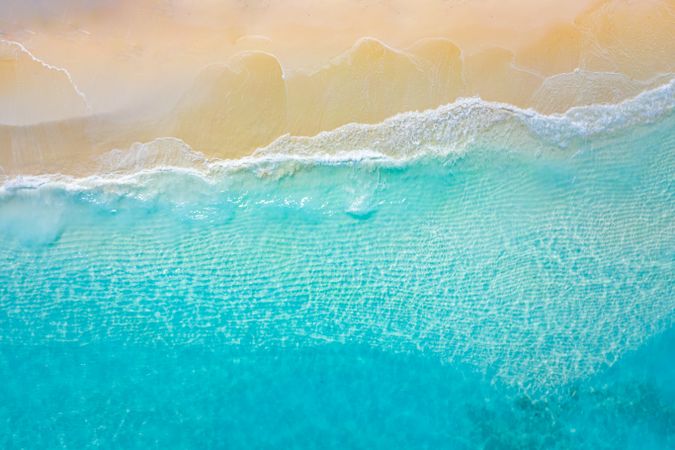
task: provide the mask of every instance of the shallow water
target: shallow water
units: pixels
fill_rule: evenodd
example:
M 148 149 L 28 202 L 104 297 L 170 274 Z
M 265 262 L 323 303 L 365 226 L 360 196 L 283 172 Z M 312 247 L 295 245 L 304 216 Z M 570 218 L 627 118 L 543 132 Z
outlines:
M 475 142 L 460 153 L 432 154 L 397 163 L 368 159 L 325 162 L 279 161 L 203 175 L 189 170 L 167 169 L 143 172 L 115 183 L 71 185 L 55 182 L 6 184 L 0 198 L 0 380 L 0 441 L 4 447 L 27 448 L 137 447 L 576 448 L 665 448 L 675 446 L 675 355 L 673 271 L 675 259 L 675 119 L 671 112 L 652 124 L 635 126 L 605 135 L 582 136 L 565 148 L 519 149 L 512 141 Z

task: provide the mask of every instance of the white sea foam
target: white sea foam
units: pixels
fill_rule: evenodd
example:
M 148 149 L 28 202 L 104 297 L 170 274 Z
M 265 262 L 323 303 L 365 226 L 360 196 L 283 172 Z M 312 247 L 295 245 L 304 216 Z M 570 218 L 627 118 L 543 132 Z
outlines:
M 666 84 L 618 104 L 607 105 L 603 104 L 572 108 L 563 114 L 543 115 L 531 109 L 522 109 L 509 104 L 484 101 L 478 98 L 461 99 L 451 104 L 442 106 L 434 110 L 403 113 L 375 125 L 349 124 L 335 130 L 323 132 L 313 137 L 299 137 L 285 136 L 255 153 L 259 156 L 274 154 L 310 156 L 321 159 L 344 155 L 351 161 L 355 152 L 371 152 L 397 159 L 417 158 L 426 154 L 445 154 L 464 151 L 468 145 L 493 130 L 498 135 L 506 134 L 513 138 L 512 132 L 521 125 L 537 137 L 541 143 L 552 146 L 565 147 L 578 138 L 587 138 L 599 134 L 609 134 L 628 127 L 651 122 L 671 112 L 675 106 L 675 80 Z M 506 129 L 494 130 L 506 124 Z
M 308 165 L 335 165 L 351 163 L 391 165 L 406 164 L 424 157 L 444 157 L 465 152 L 477 141 L 512 148 L 566 148 L 575 142 L 614 133 L 631 127 L 652 123 L 672 113 L 675 108 L 675 78 L 667 83 L 617 104 L 600 104 L 572 108 L 563 114 L 543 115 L 531 109 L 524 109 L 508 104 L 487 101 L 477 98 L 464 98 L 433 110 L 401 113 L 377 124 L 348 124 L 331 131 L 325 131 L 311 137 L 283 136 L 249 156 L 233 160 L 211 159 L 179 139 L 172 137 L 159 138 L 146 143 L 136 143 L 128 149 L 115 149 L 99 159 L 100 169 L 94 176 L 74 177 L 62 174 L 4 177 L 0 191 L 39 186 L 48 183 L 79 189 L 102 185 L 122 185 L 136 183 L 157 172 L 178 171 L 207 179 L 242 170 L 253 170 L 261 176 L 283 173 Z

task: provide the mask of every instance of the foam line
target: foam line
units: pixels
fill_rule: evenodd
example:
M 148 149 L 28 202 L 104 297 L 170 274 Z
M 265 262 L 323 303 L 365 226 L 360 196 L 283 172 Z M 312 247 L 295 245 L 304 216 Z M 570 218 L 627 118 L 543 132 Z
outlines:
M 78 87 L 70 73 L 67 69 L 50 64 L 37 57 L 22 44 L 16 41 L 0 39 L 1 42 L 17 47 L 22 52 L 31 58 L 33 61 L 38 63 L 49 70 L 60 72 L 66 76 L 76 93 L 83 101 L 88 112 L 92 111 L 89 101 L 83 91 Z
M 357 162 L 390 165 L 406 164 L 427 157 L 445 157 L 455 154 L 463 154 L 477 138 L 491 138 L 489 134 L 494 127 L 507 125 L 509 134 L 523 125 L 537 140 L 538 147 L 564 148 L 577 139 L 585 139 L 602 134 L 609 134 L 634 126 L 651 123 L 671 113 L 675 107 L 675 79 L 670 82 L 617 104 L 605 105 L 601 104 L 572 108 L 563 114 L 543 115 L 531 109 L 523 109 L 509 104 L 485 101 L 478 98 L 465 98 L 433 110 L 401 113 L 378 124 L 348 124 L 334 130 L 322 132 L 312 137 L 282 136 L 267 146 L 257 150 L 253 155 L 233 160 L 211 159 L 178 138 L 170 137 L 159 138 L 146 143 L 136 143 L 128 149 L 115 149 L 102 157 L 100 171 L 87 177 L 74 177 L 63 174 L 5 177 L 0 192 L 21 187 L 32 187 L 46 183 L 66 184 L 78 189 L 100 184 L 129 183 L 153 173 L 165 171 L 190 172 L 197 176 L 208 178 L 239 170 L 258 170 L 263 176 L 269 167 L 284 164 L 317 165 L 333 165 Z M 166 157 L 169 150 L 172 156 Z

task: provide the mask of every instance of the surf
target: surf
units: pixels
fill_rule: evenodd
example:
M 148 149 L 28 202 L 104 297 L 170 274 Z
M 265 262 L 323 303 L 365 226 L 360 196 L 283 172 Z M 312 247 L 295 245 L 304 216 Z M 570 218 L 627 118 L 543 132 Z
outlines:
M 247 159 L 232 161 L 209 160 L 183 148 L 179 141 L 155 142 L 177 146 L 178 164 L 143 167 L 143 155 L 115 159 L 119 171 L 85 178 L 58 176 L 13 179 L 4 184 L 0 197 L 2 309 L 7 311 L 1 337 L 4 343 L 80 342 L 85 345 L 113 341 L 141 346 L 158 340 L 177 347 L 197 342 L 208 348 L 311 348 L 332 343 L 363 345 L 391 353 L 433 355 L 441 364 L 465 364 L 506 386 L 515 386 L 532 396 L 549 395 L 605 370 L 652 337 L 672 326 L 675 310 L 672 293 L 673 193 L 669 186 L 675 166 L 673 147 L 672 83 L 619 106 L 584 107 L 564 115 L 541 118 L 533 112 L 470 100 L 428 113 L 409 113 L 374 126 L 352 125 L 308 139 L 285 138 Z M 497 134 L 508 139 L 467 139 L 461 152 L 454 145 L 464 124 L 484 137 L 485 130 L 505 124 L 527 130 Z M 550 149 L 542 151 L 541 141 L 553 136 Z M 528 135 L 537 146 L 517 146 Z M 567 133 L 569 145 L 555 145 Z M 485 127 L 475 121 L 488 116 Z M 22 284 L 30 277 L 31 289 Z

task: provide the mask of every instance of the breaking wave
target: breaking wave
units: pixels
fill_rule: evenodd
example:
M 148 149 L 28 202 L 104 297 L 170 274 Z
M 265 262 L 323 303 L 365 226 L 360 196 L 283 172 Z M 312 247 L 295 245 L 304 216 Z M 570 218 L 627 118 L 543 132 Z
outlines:
M 595 374 L 673 323 L 675 300 L 672 289 L 675 157 L 673 131 L 674 82 L 619 104 L 573 108 L 565 114 L 546 116 L 502 104 L 467 99 L 430 111 L 401 114 L 377 125 L 349 125 L 309 138 L 283 137 L 247 158 L 229 161 L 209 159 L 173 137 L 110 152 L 100 160 L 100 174 L 82 178 L 54 175 L 6 178 L 0 193 L 0 296 L 5 312 L 0 338 L 4 342 L 58 341 L 97 342 L 113 339 L 129 342 L 162 341 L 184 346 L 196 341 L 206 346 L 312 346 L 331 342 L 364 344 L 396 352 L 423 352 L 447 362 L 466 362 L 508 384 L 520 386 L 530 392 L 543 392 Z
M 146 143 L 137 143 L 128 149 L 115 149 L 99 158 L 97 174 L 88 177 L 77 178 L 62 174 L 35 176 L 4 177 L 4 188 L 51 182 L 70 183 L 74 185 L 90 185 L 98 183 L 127 183 L 136 175 L 142 176 L 149 171 L 183 170 L 206 176 L 245 169 L 253 169 L 264 175 L 273 169 L 279 171 L 281 166 L 328 164 L 339 164 L 357 162 L 390 165 L 401 164 L 427 157 L 449 157 L 460 155 L 469 148 L 484 145 L 532 152 L 553 151 L 582 145 L 590 139 L 611 135 L 626 129 L 652 123 L 671 114 L 675 106 L 675 79 L 665 84 L 617 104 L 599 104 L 572 108 L 563 114 L 544 115 L 530 109 L 522 109 L 508 104 L 489 102 L 476 98 L 466 98 L 433 110 L 402 113 L 375 125 L 349 124 L 311 137 L 283 136 L 249 156 L 234 160 L 223 160 L 210 158 L 175 137 L 159 138 Z

